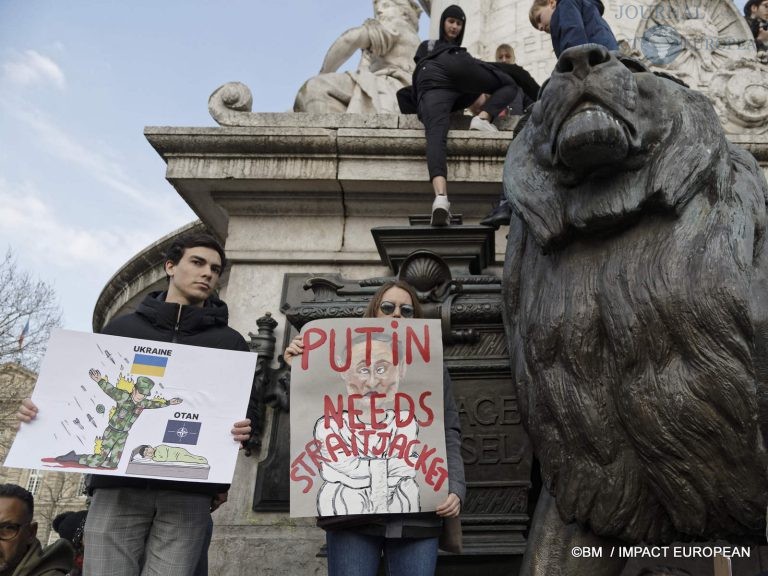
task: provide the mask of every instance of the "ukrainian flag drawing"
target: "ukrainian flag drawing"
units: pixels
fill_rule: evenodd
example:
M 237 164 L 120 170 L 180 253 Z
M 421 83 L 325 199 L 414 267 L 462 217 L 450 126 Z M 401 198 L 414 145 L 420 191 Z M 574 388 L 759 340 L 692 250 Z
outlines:
M 168 361 L 168 357 L 143 354 L 135 354 L 133 364 L 131 369 L 131 373 L 140 375 L 151 376 L 164 376 L 165 369 Z

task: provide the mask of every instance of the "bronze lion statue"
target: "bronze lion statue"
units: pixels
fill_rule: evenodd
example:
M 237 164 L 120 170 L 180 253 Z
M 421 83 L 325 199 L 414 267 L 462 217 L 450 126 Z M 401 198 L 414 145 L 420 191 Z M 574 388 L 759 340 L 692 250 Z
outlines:
M 541 466 L 545 486 L 535 514 L 523 575 L 619 575 L 626 560 L 602 558 L 594 560 L 570 558 L 570 546 L 613 542 L 652 543 L 723 538 L 744 543 L 764 538 L 768 486 L 765 435 L 768 430 L 768 249 L 766 237 L 768 186 L 753 156 L 726 141 L 717 116 L 707 98 L 668 77 L 655 75 L 633 60 L 620 58 L 595 44 L 564 51 L 525 127 L 510 145 L 504 171 L 504 189 L 513 209 L 504 270 L 505 321 L 513 371 L 524 420 Z

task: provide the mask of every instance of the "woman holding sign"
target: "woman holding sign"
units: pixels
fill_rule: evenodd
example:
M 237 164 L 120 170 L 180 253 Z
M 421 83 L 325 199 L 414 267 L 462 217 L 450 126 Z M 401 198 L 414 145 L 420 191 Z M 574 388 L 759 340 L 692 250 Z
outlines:
M 449 495 L 434 512 L 373 515 L 319 516 L 317 525 L 326 530 L 329 576 L 376 576 L 383 554 L 389 576 L 431 576 L 435 571 L 438 548 L 438 538 L 443 530 L 443 518 L 458 518 L 465 493 L 464 469 L 460 453 L 460 426 L 449 375 L 443 368 L 444 423 L 447 458 Z M 364 314 L 368 318 L 422 318 L 422 310 L 415 291 L 409 284 L 401 281 L 387 282 L 375 293 Z M 285 350 L 284 357 L 287 363 L 303 353 L 303 337 L 295 337 Z M 370 386 L 387 386 L 388 379 L 372 377 Z M 404 510 L 409 510 L 407 489 L 401 496 Z M 350 379 L 347 383 L 347 389 L 356 384 Z

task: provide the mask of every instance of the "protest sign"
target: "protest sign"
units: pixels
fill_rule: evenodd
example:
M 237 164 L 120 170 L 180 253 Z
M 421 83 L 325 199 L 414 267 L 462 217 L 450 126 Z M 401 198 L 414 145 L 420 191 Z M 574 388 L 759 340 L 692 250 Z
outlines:
M 293 360 L 291 375 L 291 411 L 290 516 L 329 516 L 355 514 L 407 513 L 434 510 L 448 495 L 448 478 L 444 426 L 442 341 L 439 320 L 387 319 L 338 319 L 314 321 L 303 327 L 304 353 Z
M 230 431 L 234 422 L 243 419 L 249 398 L 256 361 L 256 354 L 96 334 L 57 330 L 52 334 L 32 397 L 40 412 L 32 423 L 21 426 L 5 462 L 5 466 L 49 470 L 223 483 L 231 483 L 239 444 L 233 441 Z

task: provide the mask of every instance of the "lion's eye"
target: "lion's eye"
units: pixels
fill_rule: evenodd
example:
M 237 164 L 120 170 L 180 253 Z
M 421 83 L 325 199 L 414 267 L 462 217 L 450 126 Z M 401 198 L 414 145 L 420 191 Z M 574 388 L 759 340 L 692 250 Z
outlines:
M 650 71 L 644 64 L 639 61 L 629 57 L 625 56 L 619 56 L 619 61 L 628 69 L 633 73 L 645 73 Z

